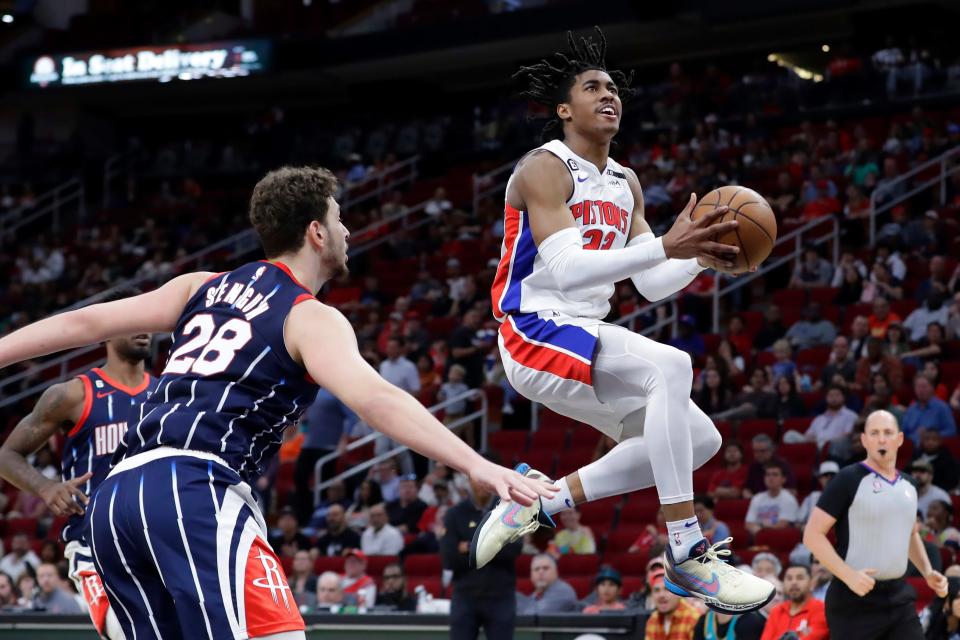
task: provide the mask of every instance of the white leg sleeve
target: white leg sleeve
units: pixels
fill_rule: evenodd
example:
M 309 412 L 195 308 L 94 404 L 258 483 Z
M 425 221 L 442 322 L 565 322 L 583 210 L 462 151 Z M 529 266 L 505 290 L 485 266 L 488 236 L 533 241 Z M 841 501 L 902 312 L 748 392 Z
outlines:
M 586 499 L 590 501 L 640 490 L 655 486 L 655 478 L 648 445 L 643 437 L 635 436 L 622 441 L 600 459 L 580 469 L 579 475 Z M 708 417 L 691 399 L 689 405 L 690 432 L 693 444 L 693 469 L 699 468 L 715 456 L 721 446 L 722 437 Z M 645 420 L 645 408 L 628 415 L 623 422 L 630 423 L 634 430 L 641 431 Z
M 600 460 L 581 470 L 580 477 L 588 498 L 615 495 L 650 485 L 650 478 L 644 475 L 648 464 L 662 504 L 672 504 L 693 500 L 693 453 L 692 422 L 697 424 L 698 451 L 708 459 L 719 449 L 719 436 L 709 419 L 699 410 L 691 410 L 692 363 L 688 354 L 618 327 L 604 325 L 599 328 L 600 347 L 594 366 L 594 384 L 598 399 L 605 403 L 616 404 L 622 399 L 643 396 L 647 401 L 644 410 L 628 415 L 626 419 L 643 421 L 641 442 L 632 442 L 635 438 L 627 438 Z M 627 425 L 625 420 L 625 433 L 640 433 L 639 425 Z

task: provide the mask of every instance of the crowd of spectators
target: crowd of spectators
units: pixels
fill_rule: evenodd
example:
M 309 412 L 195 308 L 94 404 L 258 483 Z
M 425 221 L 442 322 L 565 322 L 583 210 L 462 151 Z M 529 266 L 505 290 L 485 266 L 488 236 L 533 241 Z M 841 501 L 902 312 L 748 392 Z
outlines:
M 693 400 L 715 420 L 727 440 L 720 457 L 698 473 L 697 516 L 715 541 L 734 535 L 737 556 L 780 586 L 786 600 L 772 602 L 765 613 L 736 620 L 707 614 L 664 590 L 658 554 L 666 528 L 654 505 L 622 552 L 610 556 L 610 533 L 631 503 L 617 503 L 608 520 L 586 522 L 585 512 L 564 511 L 556 536 L 527 538 L 515 551 L 521 571 L 516 611 L 650 612 L 647 637 L 704 637 L 735 624 L 740 631 L 782 627 L 783 619 L 822 618 L 822 597 L 829 578 L 798 542 L 819 490 L 844 465 L 863 457 L 856 429 L 868 412 L 882 407 L 897 415 L 908 439 L 902 464 L 919 483 L 921 529 L 937 563 L 951 565 L 960 543 L 953 512 L 958 489 L 956 416 L 960 409 L 960 370 L 952 360 L 960 351 L 960 268 L 955 259 L 960 173 L 946 185 L 946 202 L 914 197 L 879 219 L 876 246 L 870 247 L 865 202 L 897 197 L 906 186 L 895 179 L 924 160 L 960 143 L 957 113 L 929 113 L 917 109 L 888 118 L 775 125 L 751 114 L 740 121 L 718 119 L 709 87 L 728 86 L 715 68 L 694 82 L 675 64 L 666 83 L 648 88 L 660 126 L 651 133 L 626 131 L 620 154 L 641 176 L 650 223 L 658 229 L 671 222 L 684 195 L 731 182 L 747 183 L 768 195 L 784 231 L 825 217 L 839 220 L 843 250 L 837 263 L 811 244 L 788 272 L 776 271 L 758 279 L 723 312 L 723 332 L 712 334 L 708 303 L 718 276 L 706 271 L 681 296 L 683 313 L 676 330 L 658 337 L 690 353 L 696 366 Z M 298 604 L 304 609 L 366 610 L 381 604 L 411 611 L 418 606 L 409 584 L 421 584 L 437 595 L 450 585 L 465 549 L 444 547 L 452 510 L 475 497 L 464 477 L 410 454 L 380 461 L 366 475 L 330 484 L 314 503 L 312 471 L 316 462 L 369 432 L 352 413 L 323 391 L 297 432 L 289 431 L 279 463 L 256 485 L 273 527 L 271 543 L 285 563 Z M 346 313 L 356 329 L 362 355 L 387 379 L 429 405 L 453 399 L 439 415 L 450 424 L 473 409 L 474 401 L 456 400 L 471 389 L 488 389 L 504 432 L 528 430 L 528 406 L 505 382 L 488 295 L 503 234 L 502 214 L 490 200 L 469 215 L 441 188 L 434 192 L 425 211 L 433 223 L 413 233 L 392 233 L 384 244 L 352 264 L 353 275 L 334 283 L 326 298 Z M 172 262 L 222 236 L 222 228 L 241 229 L 242 197 L 224 199 L 234 219 L 204 215 L 211 200 L 232 192 L 195 178 L 162 178 L 145 191 L 137 180 L 129 181 L 124 207 L 149 202 L 158 212 L 135 222 L 87 227 L 67 244 L 47 234 L 0 259 L 9 276 L 0 295 L 13 314 L 0 319 L 7 331 L 136 273 L 162 278 L 173 272 Z M 15 535 L 3 540 L 9 551 L 0 561 L 0 596 L 8 607 L 66 608 L 70 595 L 58 546 Z M 0 496 L 0 510 L 9 521 L 26 518 L 56 530 L 41 502 L 6 488 Z M 643 305 L 635 291 L 625 284 L 612 300 L 613 320 Z M 371 171 L 356 155 L 355 139 L 341 176 L 349 184 Z M 373 222 L 405 205 L 392 195 L 356 218 Z M 576 556 L 596 558 L 585 584 L 582 570 L 565 582 L 561 570 Z M 35 464 L 56 474 L 56 444 L 36 455 Z M 381 438 L 374 447 L 346 453 L 348 461 L 393 447 Z M 163 149 L 149 160 L 176 164 L 180 151 Z M 480 444 L 473 422 L 457 431 L 467 441 Z M 588 445 L 597 458 L 609 445 L 596 436 Z M 328 481 L 342 468 L 331 462 L 316 480 Z M 504 458 L 523 458 L 525 445 L 500 451 Z M 693 110 L 698 115 L 692 128 L 673 126 Z M 548 472 L 567 473 L 561 466 L 550 451 Z M 425 556 L 429 571 L 406 573 Z M 641 558 L 640 566 L 617 564 L 630 555 Z

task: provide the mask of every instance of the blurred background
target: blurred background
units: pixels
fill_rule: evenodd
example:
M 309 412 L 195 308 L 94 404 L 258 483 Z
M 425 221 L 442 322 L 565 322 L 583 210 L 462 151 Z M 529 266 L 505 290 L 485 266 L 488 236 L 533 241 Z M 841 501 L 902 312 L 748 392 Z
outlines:
M 800 542 L 802 524 L 832 468 L 860 458 L 856 427 L 872 408 L 893 409 L 909 435 L 899 457 L 904 471 L 916 460 L 931 464 L 930 497 L 920 519 L 931 554 L 944 571 L 955 566 L 960 400 L 960 278 L 957 212 L 960 205 L 960 48 L 954 33 L 960 7 L 952 2 L 792 0 L 648 3 L 613 0 L 238 0 L 232 1 L 0 0 L 0 333 L 90 302 L 123 285 L 149 289 L 186 270 L 224 271 L 263 255 L 245 217 L 250 189 L 267 170 L 287 164 L 326 165 L 340 176 L 343 220 L 351 231 L 351 272 L 318 296 L 351 318 L 364 355 L 375 366 L 406 357 L 418 370 L 408 389 L 474 446 L 560 476 L 601 455 L 610 445 L 589 427 L 531 405 L 508 386 L 497 353 L 489 292 L 503 237 L 503 187 L 518 157 L 540 143 L 541 122 L 510 77 L 519 66 L 566 48 L 565 33 L 601 26 L 609 43 L 608 67 L 635 71 L 635 89 L 611 154 L 640 175 L 648 219 L 658 234 L 669 227 L 688 195 L 736 182 L 766 196 L 778 218 L 780 240 L 760 272 L 732 280 L 707 271 L 681 294 L 652 306 L 621 282 L 608 319 L 689 351 L 696 365 L 693 396 L 731 443 L 694 476 L 706 530 L 723 523 L 734 536 L 736 559 L 768 574 L 775 580 L 790 559 L 811 562 Z M 441 554 L 444 512 L 469 494 L 466 480 L 379 440 L 361 423 L 330 425 L 317 411 L 288 436 L 278 461 L 256 488 L 302 610 L 326 612 L 349 603 L 317 601 L 317 575 L 345 572 L 343 551 L 380 517 L 369 512 L 383 500 L 400 546 L 364 550 L 363 569 L 384 591 L 384 566 L 399 567 L 415 607 L 450 597 L 451 564 Z M 576 596 L 559 614 L 596 606 L 599 583 L 618 583 L 607 624 L 640 638 L 658 605 L 652 595 L 665 530 L 654 491 L 595 503 L 527 541 L 516 563 L 519 615 L 544 588 L 530 576 L 532 554 L 547 551 Z M 62 564 L 58 522 L 39 500 L 6 484 L 0 493 L 1 570 L 0 621 L 33 609 L 38 560 Z M 102 362 L 104 351 L 96 346 L 8 368 L 0 374 L 0 429 L 7 434 L 48 386 Z M 764 484 L 763 463 L 779 459 L 797 513 L 781 522 L 748 521 L 753 496 L 780 491 Z M 61 437 L 33 457 L 43 473 L 58 477 Z M 162 369 L 170 339 L 156 335 L 150 369 Z M 942 410 L 934 430 L 917 418 L 932 405 Z M 915 580 L 921 610 L 935 597 L 921 580 Z M 839 437 L 824 438 L 823 422 L 842 423 Z M 814 566 L 814 587 L 830 580 Z M 328 522 L 332 504 L 346 524 Z M 919 438 L 920 425 L 939 435 Z

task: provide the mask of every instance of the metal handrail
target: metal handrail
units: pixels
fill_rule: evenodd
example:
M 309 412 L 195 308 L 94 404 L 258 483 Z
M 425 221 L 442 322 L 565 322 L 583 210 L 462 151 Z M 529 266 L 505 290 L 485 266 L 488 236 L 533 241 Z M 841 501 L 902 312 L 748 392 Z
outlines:
M 353 183 L 345 187 L 340 198 L 341 209 L 348 210 L 360 203 L 403 185 L 416 181 L 419 175 L 418 166 L 421 155 L 415 155 L 407 159 L 393 164 L 374 174 L 369 175 L 359 182 Z M 368 191 L 363 189 L 373 183 L 377 183 L 376 187 Z M 405 170 L 409 170 L 409 172 L 398 177 L 391 177 Z M 351 193 L 359 194 L 353 197 Z
M 891 209 L 906 200 L 936 184 L 940 183 L 940 206 L 946 205 L 946 179 L 960 170 L 960 165 L 952 167 L 948 172 L 947 167 L 947 161 L 955 156 L 960 155 L 960 146 L 957 146 L 917 166 L 893 180 L 887 187 L 903 184 L 915 176 L 936 165 L 940 165 L 940 172 L 939 176 L 932 178 L 883 204 L 878 207 L 877 202 L 878 193 L 883 193 L 886 189 L 875 188 L 870 196 L 869 238 L 871 247 L 875 244 L 876 236 L 876 222 L 877 216 Z
M 79 219 L 84 218 L 86 213 L 85 204 L 85 188 L 83 182 L 78 178 L 72 178 L 38 196 L 33 204 L 19 207 L 0 216 L 0 233 L 8 233 L 12 234 L 22 227 L 45 216 L 52 216 L 51 229 L 56 232 L 60 230 L 60 216 L 63 209 L 75 203 Z
M 322 457 L 316 462 L 314 470 L 316 481 L 314 491 L 314 504 L 319 502 L 323 490 L 335 483 L 363 472 L 382 461 L 399 455 L 409 450 L 408 446 L 400 445 L 351 467 L 347 470 L 325 481 L 320 481 L 322 466 L 335 460 L 347 452 L 353 451 L 387 436 L 379 432 L 375 431 L 348 444 L 343 451 L 330 453 Z M 431 414 L 453 404 L 468 400 L 480 399 L 480 408 L 445 425 L 452 430 L 477 419 L 481 419 L 481 452 L 487 449 L 488 409 L 488 401 L 485 393 L 479 389 L 473 389 L 427 408 Z
M 480 201 L 489 195 L 496 192 L 506 184 L 507 180 L 502 180 L 493 182 L 496 177 L 513 170 L 521 158 L 516 158 L 485 173 L 481 174 L 473 174 L 472 179 L 473 193 L 472 206 L 474 215 L 476 215 L 479 209 Z

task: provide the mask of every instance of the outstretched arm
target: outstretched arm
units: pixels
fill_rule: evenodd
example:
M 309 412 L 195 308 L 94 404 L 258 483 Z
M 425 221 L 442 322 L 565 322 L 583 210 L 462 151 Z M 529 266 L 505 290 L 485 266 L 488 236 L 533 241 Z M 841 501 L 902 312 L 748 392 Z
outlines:
M 76 378 L 69 381 L 53 385 L 44 391 L 31 413 L 21 420 L 0 448 L 0 476 L 24 491 L 41 497 L 55 515 L 83 514 L 82 504 L 87 504 L 87 496 L 78 488 L 90 477 L 89 473 L 65 482 L 58 482 L 45 477 L 27 461 L 26 457 L 39 449 L 55 434 L 65 426 L 76 422 L 81 415 L 85 397 L 84 387 L 80 379 Z
M 326 388 L 355 412 L 363 421 L 392 439 L 466 474 L 506 500 L 515 499 L 526 507 L 540 496 L 551 497 L 555 491 L 548 485 L 528 478 L 487 461 L 434 417 L 412 396 L 387 382 L 360 356 L 352 327 L 340 312 L 317 301 L 307 301 L 294 307 L 287 319 L 284 335 L 288 350 L 295 360 L 303 363 L 309 374 L 318 384 Z
M 113 337 L 143 333 L 171 332 L 188 300 L 212 273 L 197 272 L 178 276 L 152 292 L 129 298 L 90 306 L 49 317 L 34 323 L 0 339 L 0 369 L 24 360 L 72 348 L 98 343 Z

